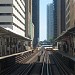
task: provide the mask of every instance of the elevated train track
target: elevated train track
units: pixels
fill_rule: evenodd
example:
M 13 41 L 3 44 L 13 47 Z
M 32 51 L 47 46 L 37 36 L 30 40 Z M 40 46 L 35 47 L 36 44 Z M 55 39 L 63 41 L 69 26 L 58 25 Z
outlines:
M 1 75 L 75 75 L 59 60 L 61 59 L 59 59 L 50 51 L 44 51 L 43 54 L 42 56 L 41 54 L 42 58 L 43 59 L 40 58 L 39 62 L 37 58 L 37 61 L 36 61 L 32 63 L 25 63 L 24 59 L 21 65 L 21 63 L 17 64 L 14 65 L 9 68 L 5 71 L 1 73 L 0 74 Z
M 60 59 L 56 58 L 58 57 L 53 54 L 51 54 L 50 56 L 49 54 L 50 61 L 51 59 L 51 64 L 50 64 L 52 72 L 52 75 L 74 75 L 74 74 L 66 65 L 62 63 Z

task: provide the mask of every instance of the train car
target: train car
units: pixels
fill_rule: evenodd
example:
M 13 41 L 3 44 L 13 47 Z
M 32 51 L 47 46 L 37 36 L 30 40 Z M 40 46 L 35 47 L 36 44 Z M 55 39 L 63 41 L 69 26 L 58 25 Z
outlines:
M 53 46 L 51 45 L 44 45 L 45 50 L 53 50 Z

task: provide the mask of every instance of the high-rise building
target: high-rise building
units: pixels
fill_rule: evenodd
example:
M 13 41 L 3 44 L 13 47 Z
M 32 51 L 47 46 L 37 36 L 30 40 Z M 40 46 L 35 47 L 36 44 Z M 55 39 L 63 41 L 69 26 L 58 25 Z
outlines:
M 61 35 L 62 32 L 65 31 L 65 0 L 61 1 L 63 0 L 57 0 L 57 36 Z
M 66 16 L 65 17 L 66 23 L 65 28 L 67 32 L 65 33 L 68 35 L 66 40 L 64 41 L 66 42 L 68 47 L 69 47 L 67 51 L 67 53 L 71 55 L 75 55 L 75 49 L 74 51 L 75 47 L 75 34 L 74 36 L 75 32 L 75 9 L 74 11 L 75 7 L 75 0 L 66 0 L 65 3 L 66 7 L 65 5 L 65 10 Z
M 48 4 L 47 7 L 47 41 L 51 41 L 51 43 L 54 37 L 54 20 L 53 17 L 54 19 L 53 15 L 54 17 L 53 12 L 54 7 L 53 6 L 53 2 L 52 4 Z
M 60 50 L 66 52 L 64 53 L 68 53 L 70 55 L 75 55 L 75 49 L 74 51 L 75 47 L 75 34 L 74 36 L 75 32 L 75 9 L 74 11 L 75 7 L 75 1 L 73 0 L 62 0 L 64 1 L 60 0 L 54 0 L 54 10 L 55 8 L 54 12 L 55 10 L 57 11 L 55 12 L 54 13 L 54 17 L 56 20 L 54 22 L 54 26 L 56 22 L 57 30 L 57 39 L 56 39 L 60 45 L 59 46 Z M 67 47 L 64 47 L 65 46 Z
M 62 0 L 53 0 L 54 3 L 54 38 L 55 40 L 58 39 L 62 34 L 65 31 L 65 0 L 62 1 Z M 56 44 L 58 45 L 57 43 L 59 42 L 55 42 L 54 44 L 56 45 Z M 60 43 L 60 42 L 59 43 Z
M 39 39 L 39 0 L 32 0 L 32 21 L 33 23 L 35 28 L 34 29 L 34 47 L 36 47 L 38 43 Z
M 26 11 L 25 12 L 26 16 L 25 14 L 26 19 L 25 20 L 26 26 L 25 27 L 26 31 L 26 35 L 25 36 L 31 39 L 31 36 L 32 32 L 31 34 L 32 26 L 32 0 L 25 0 L 25 7 L 26 5 L 25 9 Z M 31 41 L 26 41 L 26 45 L 27 43 L 30 47 L 31 45 Z M 32 40 L 33 40 L 33 39 L 32 38 Z
M 54 6 L 54 39 L 57 38 L 57 0 L 53 0 Z
M 63 0 L 53 0 L 54 2 L 54 38 L 56 38 L 60 35 L 61 35 L 62 32 L 65 31 L 65 0 L 61 1 Z
M 15 33 L 20 35 L 24 37 L 25 37 L 25 4 L 24 0 L 0 0 L 0 12 L 1 10 L 0 15 L 0 26 L 6 29 L 8 29 Z M 19 34 L 19 32 L 20 32 L 20 33 Z
M 27 35 L 27 37 L 25 36 L 26 34 L 25 32 L 26 28 L 25 30 L 26 25 L 25 20 L 26 19 L 25 16 L 25 1 L 23 0 L 0 0 L 0 50 L 1 48 L 0 52 L 0 56 L 4 56 L 12 54 L 19 52 L 19 53 L 25 51 L 24 46 L 25 48 L 25 41 L 29 41 L 30 40 Z
M 65 6 L 66 11 L 65 9 L 66 15 L 65 19 L 66 21 L 66 27 L 65 25 L 66 30 L 72 28 L 74 25 L 74 5 L 75 1 L 73 0 L 67 0 L 65 1 L 66 7 Z
M 26 37 L 32 38 L 31 37 L 31 30 L 32 18 L 32 0 L 25 0 L 25 4 L 26 8 L 25 7 L 26 12 L 26 16 L 25 14 L 26 20 L 25 19 L 26 26 Z

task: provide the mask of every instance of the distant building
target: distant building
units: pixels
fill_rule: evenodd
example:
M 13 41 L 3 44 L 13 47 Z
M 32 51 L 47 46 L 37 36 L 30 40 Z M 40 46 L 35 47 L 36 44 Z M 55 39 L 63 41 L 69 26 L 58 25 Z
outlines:
M 63 0 L 53 0 L 54 4 L 54 37 L 57 38 L 64 30 L 65 32 L 65 0 L 61 1 Z
M 33 42 L 34 46 L 35 47 L 36 47 L 38 43 L 39 39 L 39 0 L 32 0 L 32 21 L 35 27 L 34 30 L 34 44 Z
M 53 12 L 54 9 L 53 4 L 48 4 L 47 7 L 47 41 L 48 41 L 52 42 L 54 37 L 54 20 L 53 17 L 54 19 L 53 15 L 54 17 Z
M 26 10 L 25 13 L 25 19 L 26 17 L 25 21 L 26 25 L 25 23 L 25 29 L 26 33 L 25 36 L 31 39 L 32 34 L 31 36 L 32 32 L 31 34 L 32 26 L 32 0 L 25 0 L 25 7 L 26 5 L 25 10 Z M 26 44 L 30 45 L 29 46 L 30 49 L 31 45 L 31 41 L 26 41 Z
M 57 38 L 57 0 L 53 0 L 54 8 L 54 39 Z
M 26 22 L 26 27 L 25 25 L 26 31 L 26 37 L 32 38 L 31 37 L 31 31 L 32 19 L 32 0 L 25 0 L 25 4 L 26 8 L 25 7 L 26 12 L 25 10 L 26 13 L 25 18 L 26 16 L 25 24 Z

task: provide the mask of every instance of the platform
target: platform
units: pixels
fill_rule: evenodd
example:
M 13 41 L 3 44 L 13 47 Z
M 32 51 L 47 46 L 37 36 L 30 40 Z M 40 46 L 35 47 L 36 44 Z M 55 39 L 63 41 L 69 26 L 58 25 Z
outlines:
M 0 57 L 0 59 L 8 58 L 9 57 L 16 56 L 22 54 L 23 56 L 23 54 L 31 51 L 33 50 L 30 50 L 22 52 L 9 55 Z
M 64 56 L 73 60 L 74 62 L 75 60 L 75 56 L 72 56 L 66 53 L 60 51 L 56 51 L 59 53 L 63 56 Z

